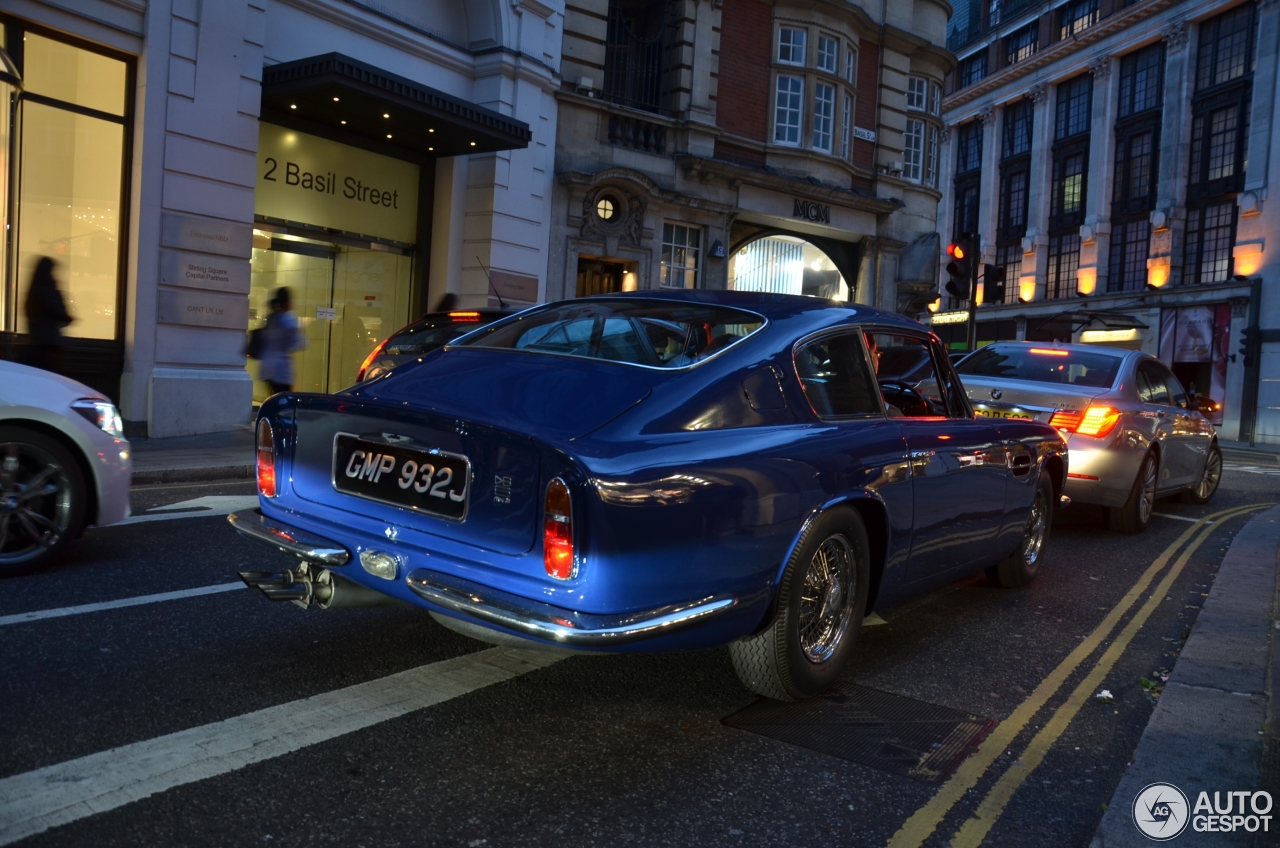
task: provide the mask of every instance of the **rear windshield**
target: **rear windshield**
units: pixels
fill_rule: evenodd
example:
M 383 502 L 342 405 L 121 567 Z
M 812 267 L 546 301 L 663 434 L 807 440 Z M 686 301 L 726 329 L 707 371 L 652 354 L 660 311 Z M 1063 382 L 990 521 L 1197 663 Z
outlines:
M 1109 388 L 1114 383 L 1122 358 L 1117 356 L 1101 352 L 1070 350 L 1050 347 L 1012 346 L 990 345 L 979 350 L 956 365 L 956 370 L 962 377 L 967 375 L 1070 385 L 1093 388 Z
M 631 300 L 610 298 L 606 300 L 564 301 L 522 314 L 519 318 L 495 326 L 464 342 L 470 346 L 514 349 L 613 361 L 659 368 L 676 368 L 693 365 L 727 348 L 764 326 L 764 319 L 759 315 L 727 307 L 645 299 Z
M 382 354 L 392 356 L 417 356 L 444 346 L 452 340 L 502 316 L 474 313 L 463 317 L 441 316 L 414 323 L 388 340 L 383 348 Z

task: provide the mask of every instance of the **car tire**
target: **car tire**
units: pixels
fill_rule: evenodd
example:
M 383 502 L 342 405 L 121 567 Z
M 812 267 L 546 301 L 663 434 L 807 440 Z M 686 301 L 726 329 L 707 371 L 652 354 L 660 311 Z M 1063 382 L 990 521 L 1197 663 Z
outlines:
M 1018 588 L 1027 586 L 1035 579 L 1043 557 L 1044 546 L 1048 543 L 1053 515 L 1054 494 L 1051 480 L 1044 474 L 1040 474 L 1030 513 L 1026 522 L 1023 535 L 1016 549 L 1006 558 L 986 569 L 987 576 L 993 583 L 1006 588 Z
M 1110 508 L 1108 523 L 1111 529 L 1121 532 L 1135 534 L 1143 532 L 1148 524 L 1154 505 L 1159 474 L 1159 464 L 1157 456 L 1153 451 L 1149 451 L 1144 458 L 1128 498 L 1123 506 Z
M 1201 475 L 1196 484 L 1190 489 L 1183 492 L 1181 498 L 1184 503 L 1196 505 L 1202 505 L 1206 503 L 1212 498 L 1218 487 L 1221 480 L 1223 469 L 1223 459 L 1220 447 L 1215 443 L 1210 446 Z
M 80 467 L 71 454 L 61 443 L 42 433 L 20 427 L 0 427 L 0 578 L 28 573 L 53 561 L 82 530 L 86 512 L 87 488 Z
M 845 666 L 860 632 L 868 597 L 870 574 L 869 544 L 865 527 L 856 510 L 839 506 L 820 515 L 808 526 L 789 560 L 780 584 L 774 618 L 763 631 L 728 645 L 733 665 L 743 685 L 757 694 L 780 701 L 798 701 L 821 693 L 833 684 Z

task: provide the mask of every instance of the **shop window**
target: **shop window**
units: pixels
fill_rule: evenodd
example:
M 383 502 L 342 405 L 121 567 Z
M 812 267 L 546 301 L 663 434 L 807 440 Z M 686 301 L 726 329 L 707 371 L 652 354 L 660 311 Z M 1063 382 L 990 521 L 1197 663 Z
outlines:
M 1157 44 L 1123 57 L 1120 67 L 1119 118 L 1126 118 L 1161 107 L 1163 98 L 1164 44 Z
M 1047 296 L 1052 299 L 1077 297 L 1078 292 L 1077 274 L 1079 266 L 1080 239 L 1078 233 L 1051 236 L 1049 240 L 1047 286 Z
M 914 182 L 921 182 L 923 173 L 924 148 L 925 136 L 925 122 L 908 118 L 904 138 L 904 164 L 903 177 Z
M 835 98 L 835 86 L 817 82 L 815 89 L 813 145 L 815 149 L 827 152 L 831 151 L 834 120 Z
M 924 78 L 918 77 L 909 77 L 906 101 L 908 110 L 921 111 L 926 111 L 928 82 Z
M 1197 58 L 1196 89 L 1200 91 L 1222 85 L 1249 75 L 1253 73 L 1254 3 L 1245 3 L 1230 11 L 1204 22 L 1200 28 L 1199 46 Z
M 1091 98 L 1093 82 L 1092 76 L 1085 74 L 1057 86 L 1057 102 L 1055 136 L 1058 141 L 1089 132 L 1090 127 Z
M 800 77 L 778 75 L 776 86 L 775 133 L 774 138 L 775 142 L 792 145 L 800 144 L 804 79 Z
M 1036 21 L 1009 36 L 1007 41 L 1006 64 L 1013 65 L 1030 57 L 1038 50 L 1039 23 Z
M 21 56 L 26 87 L 22 108 L 16 229 L 18 293 L 11 303 L 22 305 L 35 266 L 41 257 L 50 256 L 57 264 L 57 274 L 73 323 L 63 331 L 67 337 L 110 340 L 119 338 L 124 222 L 123 212 L 129 68 L 124 61 L 32 32 L 26 32 Z M 20 307 L 4 323 L 6 329 L 28 332 L 24 313 Z
M 837 39 L 822 35 L 818 36 L 817 69 L 833 74 L 837 74 L 838 66 L 839 43 Z
M 806 61 L 806 39 L 807 33 L 805 29 L 782 26 L 779 30 L 778 47 L 778 63 L 800 66 L 804 66 Z
M 692 289 L 697 287 L 701 241 L 701 228 L 694 226 L 675 223 L 664 223 L 660 277 L 660 285 L 664 287 Z
M 1064 39 L 1078 34 L 1099 22 L 1099 5 L 1098 0 L 1077 0 L 1077 2 L 1069 3 L 1061 8 L 1059 38 Z

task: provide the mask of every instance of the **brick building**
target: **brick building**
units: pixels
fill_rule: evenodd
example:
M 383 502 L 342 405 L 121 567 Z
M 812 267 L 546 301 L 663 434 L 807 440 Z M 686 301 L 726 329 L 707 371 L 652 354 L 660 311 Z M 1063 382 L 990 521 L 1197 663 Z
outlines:
M 1257 3 L 1232 0 L 969 0 L 958 5 L 947 40 L 959 63 L 946 82 L 942 178 L 948 197 L 939 210 L 939 231 L 948 237 L 978 233 L 983 261 L 1004 269 L 1004 299 L 979 306 L 978 343 L 999 339 L 1070 340 L 1143 349 L 1166 360 L 1182 383 L 1224 404 L 1217 417 L 1225 437 L 1280 441 L 1280 356 L 1268 342 L 1260 359 L 1240 350 L 1245 329 L 1280 325 L 1280 300 L 1273 293 L 1278 266 L 1266 254 L 1279 235 L 1276 216 L 1263 214 L 1271 165 L 1280 166 L 1280 150 L 1273 137 L 1280 13 L 1274 0 Z M 962 347 L 961 302 L 944 297 L 933 320 L 939 333 Z
M 577 0 L 566 5 L 559 110 L 547 299 L 668 286 L 793 292 L 872 303 L 909 312 L 921 310 L 935 281 L 941 86 L 954 61 L 943 45 L 949 4 L 940 0 L 885 4 L 748 0 Z

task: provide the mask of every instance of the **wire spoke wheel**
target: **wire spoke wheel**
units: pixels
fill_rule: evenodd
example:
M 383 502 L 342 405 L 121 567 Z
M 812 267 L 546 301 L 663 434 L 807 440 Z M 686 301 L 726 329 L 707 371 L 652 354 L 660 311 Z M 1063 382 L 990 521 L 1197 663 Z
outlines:
M 801 649 L 808 660 L 815 663 L 825 662 L 833 655 L 848 629 L 852 612 L 851 600 L 856 594 L 856 576 L 852 545 L 843 535 L 832 535 L 822 542 L 812 556 L 804 578 L 799 607 L 799 637 Z
M 1021 555 L 1024 563 L 1028 566 L 1033 567 L 1037 565 L 1047 534 L 1049 519 L 1049 505 L 1041 490 L 1035 499 L 1023 539 Z
M 18 564 L 33 559 L 57 545 L 68 535 L 74 522 L 76 506 L 70 472 L 59 458 L 39 445 L 24 442 L 0 441 L 0 566 Z

